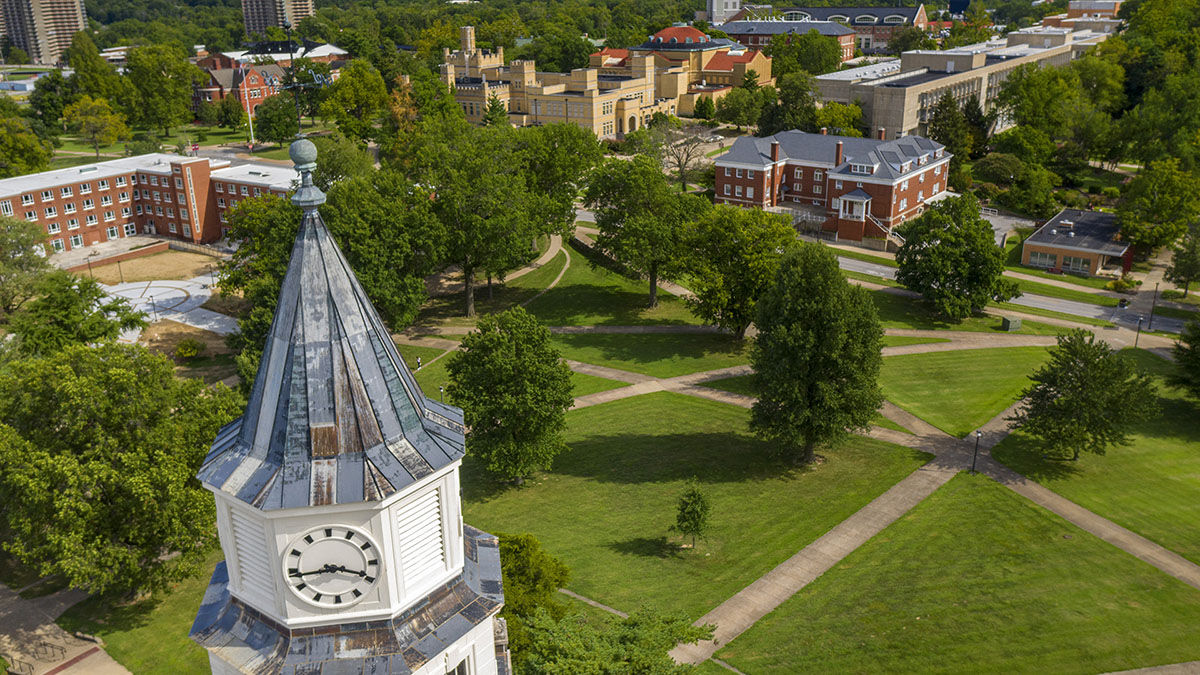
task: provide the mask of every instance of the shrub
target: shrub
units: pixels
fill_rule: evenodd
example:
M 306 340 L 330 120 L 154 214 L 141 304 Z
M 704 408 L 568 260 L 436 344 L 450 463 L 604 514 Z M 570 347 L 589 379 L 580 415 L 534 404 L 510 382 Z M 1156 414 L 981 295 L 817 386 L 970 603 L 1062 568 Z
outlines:
M 1109 290 L 1119 292 L 1124 292 L 1135 288 L 1141 285 L 1141 281 L 1135 280 L 1127 275 L 1125 275 L 1120 278 L 1113 280 L 1107 283 L 1105 287 Z
M 1183 299 L 1185 296 L 1182 291 L 1169 289 L 1161 291 L 1161 298 L 1165 300 L 1176 300 Z
M 1087 207 L 1088 201 L 1084 195 L 1075 190 L 1066 190 L 1056 192 L 1054 196 L 1057 201 L 1064 206 L 1071 208 L 1082 209 Z
M 973 185 L 974 192 L 979 200 L 988 201 L 995 199 L 1001 192 L 1001 188 L 994 183 L 988 182 L 980 182 Z
M 206 346 L 202 341 L 194 338 L 187 338 L 179 342 L 175 350 L 175 357 L 181 360 L 189 360 L 195 358 L 205 350 Z
M 1111 199 L 1116 199 L 1120 197 L 1120 192 L 1119 188 L 1110 186 L 1102 188 L 1101 193 L 1104 197 Z

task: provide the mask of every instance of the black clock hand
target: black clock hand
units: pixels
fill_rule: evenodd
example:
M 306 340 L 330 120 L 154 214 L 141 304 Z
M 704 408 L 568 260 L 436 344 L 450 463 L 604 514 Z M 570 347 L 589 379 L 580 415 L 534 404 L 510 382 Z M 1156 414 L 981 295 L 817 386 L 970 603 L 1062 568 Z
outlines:
M 347 569 L 346 567 L 340 565 L 329 571 L 339 571 L 347 573 L 356 575 L 360 577 L 365 577 L 367 572 L 363 571 L 359 571 Z
M 340 566 L 334 566 L 330 564 L 327 564 L 318 569 L 306 572 L 297 571 L 289 575 L 291 576 L 301 578 L 308 575 L 327 573 L 340 571 L 349 571 Z

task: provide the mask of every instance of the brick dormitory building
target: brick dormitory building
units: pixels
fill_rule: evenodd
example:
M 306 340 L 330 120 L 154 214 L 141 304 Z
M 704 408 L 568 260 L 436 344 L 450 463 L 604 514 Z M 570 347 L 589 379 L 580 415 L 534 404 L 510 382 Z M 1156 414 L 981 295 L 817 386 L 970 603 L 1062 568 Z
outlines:
M 227 212 L 242 200 L 268 194 L 282 196 L 293 187 L 297 174 L 293 168 L 259 164 L 232 165 L 225 160 L 154 153 L 0 180 L 0 215 L 16 217 L 43 225 L 48 237 L 48 252 L 64 251 L 137 234 L 155 234 L 200 245 L 219 241 L 227 233 Z
M 790 131 L 763 138 L 741 137 L 716 162 L 715 203 L 790 211 L 799 219 L 819 224 L 821 229 L 845 240 L 898 239 L 892 228 L 922 213 L 929 202 L 945 197 L 950 157 L 941 144 L 917 135 L 892 140 L 855 138 Z

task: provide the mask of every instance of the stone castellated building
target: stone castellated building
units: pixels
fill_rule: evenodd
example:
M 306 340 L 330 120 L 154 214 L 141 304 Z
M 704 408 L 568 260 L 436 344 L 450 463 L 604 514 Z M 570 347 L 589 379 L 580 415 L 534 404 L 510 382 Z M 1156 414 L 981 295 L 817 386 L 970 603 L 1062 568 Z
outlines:
M 290 153 L 302 180 L 291 201 L 304 210 L 271 329 L 245 414 L 220 431 L 197 477 L 215 495 L 219 536 L 226 560 L 218 565 L 190 633 L 209 652 L 212 673 L 340 674 L 487 675 L 510 672 L 504 623 L 495 616 L 504 603 L 497 538 L 462 524 L 458 473 L 464 450 L 462 411 L 425 398 L 317 211 L 325 195 L 311 183 L 317 150 L 309 140 L 294 142 Z

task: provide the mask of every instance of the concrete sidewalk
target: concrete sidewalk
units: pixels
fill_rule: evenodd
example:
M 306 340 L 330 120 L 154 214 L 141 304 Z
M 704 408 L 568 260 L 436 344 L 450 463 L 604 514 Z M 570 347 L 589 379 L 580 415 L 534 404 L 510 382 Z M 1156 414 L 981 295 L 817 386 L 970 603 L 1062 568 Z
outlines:
M 98 643 L 69 634 L 54 622 L 67 609 L 87 597 L 86 593 L 76 590 L 65 590 L 40 598 L 22 599 L 15 590 L 0 584 L 0 653 L 9 660 L 10 670 L 28 675 L 128 675 L 128 671 L 109 656 Z

